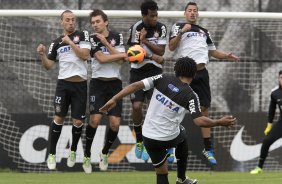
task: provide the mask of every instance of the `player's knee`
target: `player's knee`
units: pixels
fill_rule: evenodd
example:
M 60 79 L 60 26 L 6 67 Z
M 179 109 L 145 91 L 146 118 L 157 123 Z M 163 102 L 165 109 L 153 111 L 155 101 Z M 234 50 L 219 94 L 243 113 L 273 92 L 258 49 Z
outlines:
M 114 132 L 118 132 L 119 130 L 120 123 L 110 123 L 110 127 Z
M 156 174 L 168 174 L 168 170 L 167 163 L 166 162 L 162 163 L 163 164 L 159 167 L 155 168 Z
M 133 102 L 132 105 L 132 110 L 136 112 L 138 112 L 142 111 L 142 102 Z
M 55 116 L 53 121 L 57 124 L 62 125 L 64 121 L 64 118 L 59 116 Z
M 78 127 L 82 126 L 84 122 L 83 120 L 73 119 L 73 124 Z
M 97 128 L 99 124 L 99 122 L 92 119 L 90 119 L 89 124 L 92 128 Z

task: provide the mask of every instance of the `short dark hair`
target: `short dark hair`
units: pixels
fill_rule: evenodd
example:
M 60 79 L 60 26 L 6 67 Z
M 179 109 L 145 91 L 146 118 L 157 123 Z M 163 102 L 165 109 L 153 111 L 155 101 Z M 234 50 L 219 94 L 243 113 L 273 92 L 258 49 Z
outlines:
M 66 10 L 62 12 L 60 16 L 61 20 L 63 20 L 63 17 L 65 13 L 74 13 L 70 10 Z
M 279 77 L 282 73 L 282 70 L 279 71 Z
M 101 16 L 104 22 L 108 21 L 108 16 L 104 13 L 105 12 L 100 9 L 95 9 L 90 13 L 89 18 L 90 23 L 91 23 L 91 19 L 92 17 Z
M 188 2 L 186 6 L 185 7 L 184 11 L 186 11 L 186 10 L 190 4 L 191 5 L 196 6 L 198 10 L 198 8 L 197 3 L 193 2 Z
M 183 57 L 178 59 L 177 60 L 175 64 L 174 69 L 176 77 L 185 77 L 194 78 L 195 75 L 197 70 L 196 63 L 192 58 L 187 57 Z
M 156 2 L 151 0 L 146 0 L 148 1 L 144 1 L 141 5 L 140 7 L 141 11 L 141 14 L 144 15 L 148 15 L 148 10 L 153 10 L 151 11 L 158 10 L 158 6 Z

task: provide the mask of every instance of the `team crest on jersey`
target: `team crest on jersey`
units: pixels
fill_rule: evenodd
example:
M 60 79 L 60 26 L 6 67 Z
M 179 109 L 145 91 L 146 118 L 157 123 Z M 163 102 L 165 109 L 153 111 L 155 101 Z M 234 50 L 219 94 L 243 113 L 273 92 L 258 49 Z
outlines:
M 159 37 L 159 34 L 156 30 L 154 33 L 154 37 L 157 38 Z
M 113 48 L 116 44 L 116 40 L 114 39 L 113 38 L 110 42 L 111 46 L 113 46 Z
M 75 43 L 78 43 L 80 41 L 80 37 L 79 36 L 75 36 L 73 39 L 74 44 Z

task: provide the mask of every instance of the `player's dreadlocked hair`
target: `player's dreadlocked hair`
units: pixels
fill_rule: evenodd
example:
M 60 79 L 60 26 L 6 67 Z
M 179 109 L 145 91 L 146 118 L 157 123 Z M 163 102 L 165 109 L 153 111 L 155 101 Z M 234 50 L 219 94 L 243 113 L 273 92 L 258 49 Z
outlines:
M 183 57 L 178 59 L 177 60 L 175 64 L 174 69 L 176 77 L 180 77 L 181 76 L 185 77 L 194 78 L 194 77 L 196 73 L 197 69 L 195 61 L 191 58 L 187 57 Z

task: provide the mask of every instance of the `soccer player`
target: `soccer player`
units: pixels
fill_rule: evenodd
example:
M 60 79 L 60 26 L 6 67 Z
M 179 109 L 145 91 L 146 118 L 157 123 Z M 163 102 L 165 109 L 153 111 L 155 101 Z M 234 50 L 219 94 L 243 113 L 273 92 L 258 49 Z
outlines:
M 150 0 L 142 3 L 141 8 L 142 19 L 132 25 L 130 29 L 130 34 L 128 42 L 128 45 L 131 46 L 136 44 L 140 44 L 146 51 L 146 57 L 143 62 L 139 63 L 132 63 L 130 73 L 130 83 L 133 83 L 142 79 L 162 73 L 162 65 L 164 61 L 163 57 L 162 57 L 165 51 L 165 47 L 167 42 L 167 30 L 166 26 L 158 21 L 158 6 L 156 2 Z M 136 142 L 135 153 L 137 158 L 141 158 L 144 160 L 148 160 L 149 158 L 147 153 L 143 146 L 142 133 L 142 127 L 143 115 L 142 111 L 143 103 L 150 100 L 153 91 L 146 91 L 140 90 L 133 93 L 130 97 L 132 104 L 132 119 L 136 136 Z
M 219 119 L 212 120 L 202 115 L 197 94 L 193 91 L 189 85 L 193 79 L 197 70 L 195 61 L 187 56 L 182 58 L 178 59 L 174 67 L 175 76 L 171 75 L 161 74 L 138 81 L 127 86 L 104 105 L 100 110 L 102 112 L 107 112 L 115 106 L 118 101 L 127 95 L 133 93 L 137 90 L 143 89 L 146 90 L 153 89 L 153 93 L 144 122 L 142 134 L 145 147 L 151 159 L 157 175 L 157 184 L 168 184 L 168 168 L 166 160 L 168 156 L 166 149 L 173 147 L 176 147 L 175 153 L 177 160 L 177 184 L 196 184 L 198 180 L 186 178 L 185 174 L 186 170 L 188 154 L 188 146 L 185 128 L 180 125 L 187 111 L 191 114 L 191 115 L 195 124 L 202 127 L 225 126 L 230 126 L 235 123 L 236 119 L 231 116 L 226 116 Z
M 101 121 L 103 116 L 101 112 L 99 112 L 99 108 L 122 89 L 122 84 L 120 71 L 122 63 L 127 56 L 123 42 L 123 37 L 121 33 L 110 31 L 108 27 L 109 23 L 107 15 L 101 9 L 95 9 L 90 14 L 90 23 L 95 33 L 90 35 L 91 51 L 91 56 L 92 76 L 89 89 L 89 99 L 90 121 L 86 129 L 86 139 L 85 156 L 83 162 L 83 168 L 86 173 L 91 173 L 92 171 L 90 156 L 91 156 L 91 147 L 97 128 Z M 100 165 L 99 163 L 100 170 L 107 170 L 108 166 L 108 157 L 109 149 L 117 137 L 121 120 L 122 106 L 122 101 L 120 101 L 115 108 L 108 112 L 109 122 L 110 126 L 107 132 L 105 143 L 100 155 Z
M 268 152 L 270 147 L 274 142 L 282 137 L 282 108 L 281 110 L 282 102 L 282 70 L 279 71 L 278 80 L 278 87 L 274 88 L 271 93 L 270 103 L 269 107 L 268 116 L 268 121 L 267 126 L 264 132 L 266 136 L 263 141 L 263 143 L 261 149 L 259 161 L 258 165 L 255 169 L 251 170 L 250 174 L 257 174 L 262 173 L 264 163 L 268 155 Z M 273 121 L 275 114 L 276 110 L 276 106 L 278 106 L 280 111 L 280 116 L 278 121 L 273 125 Z
M 192 89 L 198 94 L 200 100 L 201 110 L 204 116 L 208 117 L 208 111 L 210 106 L 211 100 L 211 95 L 209 81 L 209 75 L 206 66 L 209 61 L 209 56 L 211 56 L 220 59 L 225 59 L 231 61 L 237 61 L 240 59 L 232 53 L 227 53 L 217 50 L 207 29 L 203 28 L 196 24 L 198 16 L 198 9 L 197 4 L 193 2 L 190 2 L 186 5 L 184 14 L 186 19 L 186 22 L 174 24 L 170 33 L 169 44 L 169 49 L 172 51 L 176 51 L 177 58 L 187 56 L 194 59 L 197 64 L 197 71 L 196 76 L 193 80 L 191 84 Z M 201 128 L 204 146 L 203 154 L 211 165 L 216 165 L 217 163 L 214 157 L 214 149 L 212 145 L 211 134 L 211 128 Z
M 56 163 L 55 157 L 56 151 L 56 146 L 61 133 L 63 123 L 68 111 L 69 106 L 71 106 L 71 115 L 73 124 L 72 131 L 72 143 L 69 156 L 66 164 L 70 167 L 74 166 L 76 158 L 76 151 L 78 142 L 81 136 L 82 128 L 85 117 L 87 98 L 87 60 L 89 57 L 91 46 L 89 40 L 89 35 L 87 31 L 79 31 L 75 29 L 76 25 L 76 18 L 72 11 L 66 9 L 61 15 L 61 24 L 63 28 L 63 35 L 54 40 L 50 45 L 48 55 L 46 55 L 46 48 L 42 43 L 37 47 L 37 51 L 42 61 L 42 65 L 48 70 L 52 68 L 58 59 L 59 65 L 59 72 L 54 102 L 55 115 L 51 126 L 50 137 L 50 146 L 49 155 L 47 161 L 47 165 L 49 169 L 56 169 Z

